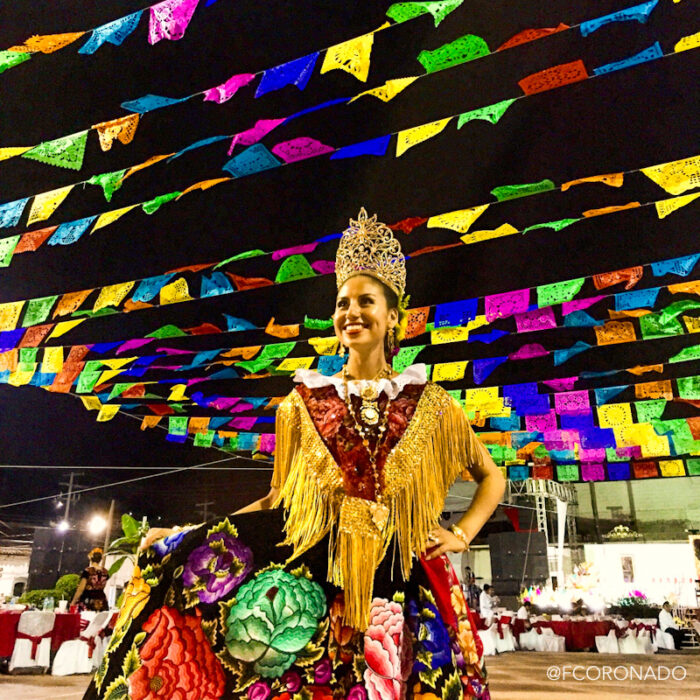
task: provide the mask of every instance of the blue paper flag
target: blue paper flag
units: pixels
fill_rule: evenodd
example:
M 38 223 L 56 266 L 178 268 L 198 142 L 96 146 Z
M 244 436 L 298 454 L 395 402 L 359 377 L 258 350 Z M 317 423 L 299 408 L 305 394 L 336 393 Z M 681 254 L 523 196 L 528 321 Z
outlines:
M 285 118 L 283 124 L 287 124 L 290 121 L 301 116 L 341 103 L 346 103 L 353 97 L 344 97 L 335 99 L 304 109 Z
M 653 308 L 660 290 L 660 287 L 646 289 L 634 290 L 629 292 L 619 293 L 614 295 L 615 301 L 615 307 L 617 311 L 644 308 Z
M 256 99 L 257 98 L 269 92 L 277 90 L 288 85 L 293 84 L 300 90 L 304 90 L 312 74 L 319 52 L 315 52 L 306 56 L 269 69 L 264 72 L 255 94 Z
M 346 361 L 347 358 L 336 355 L 332 355 L 328 356 L 320 356 L 318 364 L 318 372 L 325 376 L 332 376 L 341 370 Z
M 220 349 L 214 349 L 216 350 L 203 351 L 196 353 L 191 363 L 181 367 L 175 371 L 184 371 L 200 367 L 207 364 L 218 356 L 221 351 Z
M 223 417 L 211 417 L 209 421 L 209 429 L 217 429 L 221 427 L 231 420 L 229 416 L 225 416 Z
M 259 437 L 259 433 L 238 433 L 238 449 L 244 451 L 251 451 L 255 449 Z
M 511 446 L 517 450 L 534 441 L 541 441 L 541 434 L 537 432 L 513 432 L 511 435 Z
M 460 326 L 476 318 L 478 299 L 475 298 L 448 303 L 438 304 L 435 311 L 434 324 L 434 328 Z
M 74 243 L 85 233 L 98 216 L 92 216 L 75 221 L 61 224 L 47 241 L 47 245 L 69 245 Z
M 472 365 L 474 381 L 476 384 L 480 384 L 500 365 L 508 360 L 508 355 L 504 356 L 482 359 L 478 359 L 473 361 Z
M 231 159 L 224 165 L 222 169 L 228 172 L 234 177 L 242 177 L 280 166 L 281 162 L 267 149 L 265 145 L 259 143 L 251 146 Z
M 594 427 L 594 417 L 592 412 L 580 415 L 562 414 L 559 416 L 560 426 L 562 430 L 577 430 L 590 428 Z
M 581 447 L 585 449 L 597 449 L 617 446 L 613 428 L 594 428 L 584 428 L 579 430 L 579 434 L 581 442 Z
M 16 226 L 29 199 L 29 197 L 0 205 L 0 227 L 11 227 Z
M 493 429 L 503 431 L 513 431 L 520 430 L 521 426 L 521 418 L 516 414 L 512 413 L 510 417 L 494 417 L 490 418 L 490 425 Z
M 617 396 L 630 386 L 629 384 L 625 385 L 599 388 L 594 389 L 597 404 L 600 405 L 605 404 Z
M 342 238 L 343 233 L 332 233 L 316 240 L 315 242 L 320 243 L 326 242 Z
M 559 366 L 573 357 L 589 349 L 591 345 L 582 341 L 578 341 L 571 347 L 566 349 L 554 351 L 554 365 Z
M 185 443 L 187 440 L 188 434 L 180 435 L 176 435 L 169 433 L 166 436 L 166 440 L 170 442 L 177 443 Z
M 234 292 L 233 285 L 227 276 L 221 272 L 213 272 L 210 276 L 204 275 L 202 277 L 200 293 L 200 297 L 211 297 Z
M 659 0 L 652 0 L 642 4 L 611 13 L 582 23 L 579 28 L 583 37 L 587 36 L 594 32 L 603 26 L 610 23 L 636 20 L 641 23 L 646 23 L 649 16 L 657 4 Z
M 630 468 L 630 464 L 627 462 L 620 462 L 614 463 L 610 462 L 607 464 L 608 478 L 610 481 L 623 480 L 627 481 L 631 479 Z
M 56 376 L 56 373 L 46 373 L 36 372 L 32 377 L 29 384 L 35 386 L 46 386 L 52 384 Z
M 224 313 L 223 316 L 225 317 L 227 325 L 227 330 L 230 332 L 235 331 L 239 331 L 251 329 L 255 329 L 257 327 L 255 325 L 245 319 L 240 318 L 229 315 Z
M 580 310 L 567 314 L 564 318 L 564 327 L 592 327 L 602 325 L 602 322 L 595 319 L 585 311 Z
M 512 407 L 518 415 L 541 415 L 549 412 L 551 407 L 550 402 L 549 395 L 545 394 L 529 396 L 514 399 L 512 402 Z
M 118 347 L 122 345 L 122 341 L 116 341 L 114 342 L 97 343 L 90 346 L 90 351 L 100 354 L 107 352 Z
M 485 334 L 470 334 L 468 338 L 468 342 L 482 342 L 486 344 L 490 344 L 492 342 L 510 334 L 506 331 L 496 329 L 492 329 L 489 333 Z
M 188 100 L 190 96 L 182 98 L 173 98 L 148 94 L 140 98 L 122 103 L 121 107 L 131 112 L 142 114 L 161 108 L 170 106 Z
M 106 42 L 108 42 L 116 46 L 120 46 L 125 39 L 134 31 L 141 17 L 142 11 L 140 10 L 131 14 L 94 29 L 88 41 L 79 49 L 78 53 L 83 54 L 92 54 Z
M 607 64 L 594 69 L 595 75 L 601 75 L 624 69 L 639 64 L 657 59 L 663 57 L 663 52 L 658 41 L 650 47 L 632 56 L 625 59 Z
M 530 477 L 530 471 L 529 467 L 521 465 L 514 465 L 508 467 L 508 475 L 510 480 L 515 481 L 524 481 Z
M 166 162 L 169 162 L 192 150 L 223 140 L 231 140 L 231 135 L 221 135 L 202 139 L 188 146 L 182 150 L 169 157 Z
M 657 277 L 663 276 L 667 274 L 673 274 L 681 276 L 687 276 L 694 268 L 697 262 L 700 258 L 700 253 L 654 263 L 651 264 L 653 275 Z
M 268 402 L 269 402 L 269 397 L 243 397 L 242 400 L 246 403 L 250 404 L 254 408 L 252 409 L 257 409 Z
M 12 330 L 0 332 L 0 351 L 3 351 L 15 348 L 21 339 L 25 331 L 24 327 Z
M 139 284 L 132 296 L 133 302 L 150 302 L 160 291 L 175 275 L 175 273 L 171 273 L 143 279 Z
M 330 157 L 330 160 L 350 158 L 366 155 L 384 156 L 386 152 L 392 135 L 386 135 L 337 149 Z
M 240 374 L 234 368 L 230 367 L 218 371 L 208 376 L 206 380 L 224 380 L 231 379 L 240 378 Z
M 536 381 L 516 384 L 506 385 L 502 386 L 503 396 L 508 397 L 516 398 L 535 395 L 539 393 Z

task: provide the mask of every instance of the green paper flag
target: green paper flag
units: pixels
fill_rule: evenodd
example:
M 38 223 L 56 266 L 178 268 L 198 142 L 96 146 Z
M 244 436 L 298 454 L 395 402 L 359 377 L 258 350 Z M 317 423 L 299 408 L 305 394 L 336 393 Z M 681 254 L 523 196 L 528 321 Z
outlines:
M 20 238 L 20 234 L 2 239 L 0 239 L 0 267 L 8 267 L 12 259 L 16 247 Z
M 579 478 L 579 469 L 577 465 L 572 465 L 566 464 L 564 465 L 557 465 L 557 475 L 558 481 L 577 481 Z
M 464 0 L 439 0 L 437 1 L 409 2 L 404 2 L 392 4 L 386 12 L 386 15 L 397 23 L 401 23 L 421 15 L 429 13 L 433 16 L 436 27 L 452 12 L 462 4 Z
M 258 358 L 259 360 L 266 359 L 286 358 L 296 345 L 296 341 L 289 341 L 291 342 L 279 343 L 275 343 L 264 346 Z M 240 366 L 242 363 L 238 363 Z
M 664 308 L 661 312 L 662 321 L 667 322 L 672 319 L 674 319 L 683 312 L 697 308 L 700 308 L 700 301 L 696 300 L 688 299 L 675 302 Z
M 30 59 L 31 55 L 30 53 L 4 50 L 6 51 L 0 51 L 0 74 L 6 70 L 11 68 Z
M 236 365 L 237 368 L 240 367 L 252 373 L 256 373 L 265 369 L 271 365 L 273 361 L 273 358 L 258 358 L 254 360 L 238 362 Z
M 494 188 L 491 192 L 499 201 L 504 201 L 527 196 L 555 189 L 554 183 L 550 179 L 545 179 L 539 182 L 516 185 L 507 185 Z
M 700 359 L 700 345 L 696 345 L 689 347 L 685 348 L 675 355 L 669 358 L 668 363 L 674 363 Z
M 547 228 L 559 231 L 581 220 L 577 218 L 566 218 L 560 220 L 532 225 L 526 228 L 522 232 L 523 234 L 542 228 Z
M 329 328 L 333 326 L 333 319 L 312 319 L 305 315 L 303 326 L 308 329 L 319 330 L 324 330 Z
M 123 178 L 126 172 L 126 169 L 123 170 L 110 172 L 93 176 L 88 180 L 88 184 L 99 185 L 103 190 L 106 201 L 110 202 L 114 192 L 121 187 Z
M 42 143 L 28 151 L 23 153 L 21 157 L 35 160 L 47 164 L 79 171 L 82 166 L 87 140 L 88 130 Z
M 112 389 L 108 398 L 108 401 L 121 395 L 124 391 L 133 386 L 133 383 L 115 383 Z
M 667 401 L 666 399 L 653 399 L 655 400 L 638 401 L 634 403 L 636 411 L 638 423 L 647 423 L 653 420 L 661 418 L 665 409 Z
M 399 353 L 393 358 L 393 366 L 394 370 L 400 373 L 402 372 L 413 363 L 416 357 L 427 345 L 418 345 L 416 346 L 412 346 L 399 349 Z
M 80 374 L 78 380 L 76 391 L 78 394 L 88 393 L 92 391 L 101 374 L 101 371 L 87 371 L 84 369 Z
M 169 419 L 168 433 L 175 435 L 187 435 L 187 427 L 188 419 L 186 416 L 182 417 L 170 416 Z
M 44 322 L 58 297 L 57 295 L 47 297 L 30 299 L 27 303 L 25 314 L 23 320 L 22 327 L 27 327 L 40 324 Z
M 460 129 L 465 124 L 473 120 L 485 120 L 495 125 L 500 120 L 512 103 L 516 101 L 516 98 L 501 101 L 497 103 L 461 114 L 458 119 L 457 128 Z
M 186 336 L 188 334 L 177 326 L 172 324 L 168 324 L 146 335 L 145 338 L 153 338 L 162 339 L 166 338 Z
M 182 193 L 179 191 L 178 191 L 158 196 L 142 204 L 143 211 L 149 215 L 155 213 L 160 207 L 162 205 L 178 197 Z
M 484 39 L 475 35 L 468 34 L 452 42 L 444 45 L 432 51 L 421 51 L 417 59 L 423 66 L 427 73 L 433 73 L 489 54 L 490 50 Z
M 692 400 L 696 400 L 700 399 L 700 376 L 694 376 L 692 377 L 676 378 L 680 398 Z
M 36 358 L 39 348 L 21 348 L 19 354 L 19 363 L 36 363 Z
M 212 445 L 215 434 L 215 430 L 207 430 L 207 433 L 199 433 L 195 434 L 194 441 L 194 446 L 203 447 L 211 447 Z
M 585 277 L 539 286 L 536 288 L 537 292 L 537 303 L 539 308 L 553 305 L 572 300 L 582 287 L 585 281 Z
M 107 307 L 94 311 L 89 309 L 77 311 L 71 314 L 71 318 L 78 317 L 85 317 L 92 318 L 115 314 L 119 312 L 116 309 Z
M 213 269 L 215 270 L 231 262 L 244 259 L 255 257 L 266 254 L 265 251 L 258 249 L 255 249 L 247 251 L 235 255 L 217 264 Z
M 674 317 L 664 317 L 663 313 L 652 313 L 641 316 L 639 319 L 641 333 L 644 340 L 669 336 L 680 335 L 684 334 L 684 329 L 680 322 Z
M 285 259 L 278 270 L 275 280 L 276 283 L 282 283 L 316 276 L 316 274 L 313 269 L 304 256 L 300 255 L 293 255 Z

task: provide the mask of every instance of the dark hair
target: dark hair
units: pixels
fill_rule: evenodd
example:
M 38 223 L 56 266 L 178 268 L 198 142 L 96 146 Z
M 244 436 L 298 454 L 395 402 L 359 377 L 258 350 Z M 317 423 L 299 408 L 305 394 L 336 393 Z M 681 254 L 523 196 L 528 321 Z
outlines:
M 662 607 L 666 605 L 667 605 L 671 606 L 670 605 L 669 601 L 664 601 L 664 604 L 663 602 Z
M 376 280 L 381 287 L 385 298 L 388 310 L 395 309 L 397 310 L 399 317 L 399 322 L 402 320 L 402 315 L 406 314 L 399 308 L 399 298 L 397 294 L 383 282 L 379 280 Z M 393 355 L 397 353 L 399 348 L 399 340 L 396 335 L 398 331 L 399 324 L 398 322 L 395 328 L 394 343 L 394 348 L 393 353 L 388 343 L 388 332 L 385 337 L 384 348 L 385 357 L 390 364 L 392 364 Z
M 485 584 L 483 588 L 484 592 L 485 591 L 488 589 L 492 589 L 494 587 L 490 584 Z
M 102 550 L 98 549 L 95 549 L 90 552 L 88 556 L 89 556 L 89 560 L 93 563 L 98 563 L 101 561 L 103 554 Z

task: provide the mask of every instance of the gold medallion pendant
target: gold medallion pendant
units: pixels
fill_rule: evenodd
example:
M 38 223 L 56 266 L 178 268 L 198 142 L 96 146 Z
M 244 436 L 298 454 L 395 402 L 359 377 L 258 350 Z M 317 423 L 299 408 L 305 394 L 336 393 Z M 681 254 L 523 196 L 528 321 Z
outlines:
M 360 410 L 360 416 L 362 420 L 366 425 L 373 426 L 379 422 L 380 415 L 377 403 L 378 394 L 375 388 L 371 386 L 365 386 L 361 392 L 362 404 Z
M 382 532 L 387 522 L 389 515 L 389 508 L 382 503 L 374 502 L 369 503 L 369 509 L 373 520 L 380 532 Z

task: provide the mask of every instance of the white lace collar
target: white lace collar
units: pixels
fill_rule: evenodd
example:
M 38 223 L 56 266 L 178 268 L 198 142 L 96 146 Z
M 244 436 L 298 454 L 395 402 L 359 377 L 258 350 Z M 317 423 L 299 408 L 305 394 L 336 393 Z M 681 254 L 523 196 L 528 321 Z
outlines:
M 367 380 L 348 380 L 349 394 L 359 396 L 361 389 L 370 384 L 376 387 L 379 393 L 385 392 L 390 400 L 394 400 L 407 384 L 425 384 L 427 380 L 426 364 L 421 363 L 410 366 L 400 374 L 390 379 L 384 378 L 377 381 Z M 343 378 L 334 376 L 325 376 L 315 370 L 305 369 L 298 369 L 294 376 L 294 381 L 305 385 L 310 389 L 334 385 L 341 399 L 345 400 L 345 390 Z

